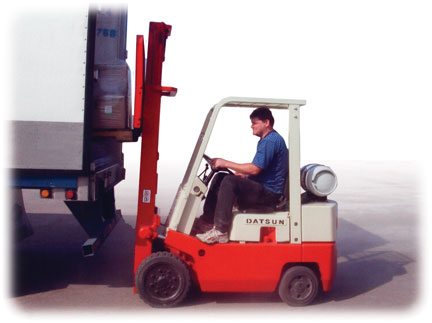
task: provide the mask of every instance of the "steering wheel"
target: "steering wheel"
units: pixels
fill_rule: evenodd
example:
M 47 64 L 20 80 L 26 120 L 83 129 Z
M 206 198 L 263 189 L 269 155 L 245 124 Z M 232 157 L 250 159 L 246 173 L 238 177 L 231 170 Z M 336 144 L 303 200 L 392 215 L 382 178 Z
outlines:
M 226 168 L 216 168 L 212 165 L 211 161 L 213 160 L 208 155 L 204 154 L 203 157 L 210 166 L 211 167 L 211 171 L 215 173 L 218 172 L 224 171 L 230 173 L 228 174 L 234 175 L 234 174 L 230 169 Z

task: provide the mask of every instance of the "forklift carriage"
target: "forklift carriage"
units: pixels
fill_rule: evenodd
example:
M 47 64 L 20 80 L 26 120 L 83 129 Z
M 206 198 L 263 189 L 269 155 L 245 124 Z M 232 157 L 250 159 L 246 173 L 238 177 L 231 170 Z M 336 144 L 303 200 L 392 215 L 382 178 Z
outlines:
M 146 75 L 144 83 L 144 52 L 142 38 L 137 40 L 137 79 L 135 115 L 134 123 L 142 128 L 142 139 L 138 210 L 136 228 L 135 257 L 134 269 L 135 277 L 135 290 L 145 302 L 155 307 L 166 307 L 175 306 L 185 299 L 192 283 L 198 286 L 204 292 L 272 292 L 277 290 L 282 300 L 288 304 L 298 306 L 310 304 L 321 290 L 330 291 L 336 270 L 336 256 L 337 203 L 326 198 L 335 188 L 335 178 L 329 169 L 321 170 L 322 179 L 330 173 L 330 181 L 324 179 L 326 192 L 320 196 L 307 192 L 302 194 L 301 187 L 307 189 L 301 178 L 306 172 L 300 169 L 300 107 L 307 103 L 302 100 L 270 99 L 230 97 L 220 101 L 208 113 L 184 177 L 180 185 L 165 225 L 161 226 L 155 203 L 157 184 L 158 139 L 161 96 L 174 96 L 177 89 L 161 86 L 162 65 L 164 58 L 166 41 L 172 27 L 161 23 L 150 23 L 150 30 Z M 197 240 L 192 230 L 198 211 L 213 175 L 220 170 L 211 168 L 210 174 L 197 175 L 203 158 L 209 163 L 209 157 L 204 154 L 219 112 L 223 108 L 251 108 L 266 107 L 272 109 L 285 109 L 289 111 L 289 175 L 287 179 L 286 202 L 276 210 L 251 210 L 235 211 L 232 226 L 229 235 L 230 243 L 209 245 Z M 315 176 L 312 181 L 316 183 L 320 176 Z

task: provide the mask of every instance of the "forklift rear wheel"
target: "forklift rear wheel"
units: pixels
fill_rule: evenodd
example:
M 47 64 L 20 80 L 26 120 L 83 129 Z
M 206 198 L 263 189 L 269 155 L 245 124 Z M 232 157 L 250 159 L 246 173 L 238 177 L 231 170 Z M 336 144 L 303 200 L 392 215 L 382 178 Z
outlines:
M 319 287 L 319 283 L 316 275 L 310 268 L 303 266 L 295 266 L 288 269 L 283 275 L 279 287 L 279 294 L 282 300 L 289 305 L 294 306 L 304 306 L 310 304 L 314 300 L 318 293 Z
M 141 298 L 148 304 L 154 307 L 171 307 L 176 305 L 182 301 L 186 296 L 190 288 L 190 275 L 188 269 L 183 261 L 172 253 L 166 252 L 157 252 L 147 257 L 139 266 L 136 275 L 136 287 Z

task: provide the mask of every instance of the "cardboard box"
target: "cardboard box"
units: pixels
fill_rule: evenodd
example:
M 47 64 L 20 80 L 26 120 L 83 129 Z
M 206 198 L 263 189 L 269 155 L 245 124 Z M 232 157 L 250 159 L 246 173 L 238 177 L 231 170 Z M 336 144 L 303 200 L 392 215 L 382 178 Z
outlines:
M 93 86 L 94 96 L 98 97 L 106 95 L 127 95 L 129 87 L 130 82 L 129 80 L 130 70 L 127 64 L 122 65 L 95 65 L 94 72 L 94 81 Z
M 93 129 L 106 130 L 124 129 L 129 128 L 129 117 L 127 113 L 128 109 L 128 101 L 129 101 L 127 96 L 113 95 L 105 95 L 107 96 L 102 96 L 96 99 L 96 105 L 93 111 Z
M 131 80 L 130 69 L 126 63 L 121 65 L 96 65 L 94 69 L 94 81 L 93 85 L 94 101 L 92 125 L 94 130 L 108 130 L 131 129 L 132 125 L 131 88 L 130 89 Z

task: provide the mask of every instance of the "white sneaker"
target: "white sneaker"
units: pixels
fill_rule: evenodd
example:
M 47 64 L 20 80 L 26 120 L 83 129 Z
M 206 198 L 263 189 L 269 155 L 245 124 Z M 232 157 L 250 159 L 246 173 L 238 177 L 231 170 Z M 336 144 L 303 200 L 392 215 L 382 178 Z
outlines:
M 226 243 L 229 241 L 228 237 L 228 233 L 223 233 L 216 229 L 216 227 L 213 227 L 212 229 L 202 234 L 197 234 L 196 237 L 203 242 L 208 244 L 221 243 Z

